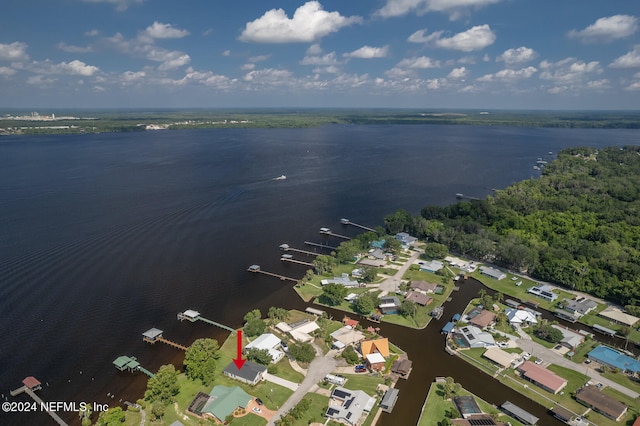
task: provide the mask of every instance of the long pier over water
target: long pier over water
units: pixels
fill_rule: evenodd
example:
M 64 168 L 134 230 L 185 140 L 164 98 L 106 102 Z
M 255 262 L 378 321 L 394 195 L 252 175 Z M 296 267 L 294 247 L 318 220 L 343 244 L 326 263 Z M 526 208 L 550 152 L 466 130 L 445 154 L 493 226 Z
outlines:
M 341 222 L 344 225 L 350 225 L 358 227 L 362 229 L 374 232 L 376 232 L 376 230 L 372 228 L 352 222 L 349 219 L 343 218 L 342 217 Z
M 259 273 L 270 276 L 278 278 L 281 280 L 285 281 L 286 280 L 291 281 L 297 283 L 299 280 L 295 278 L 289 277 L 282 275 L 262 270 L 259 265 L 250 265 L 250 267 L 246 270 L 253 273 Z
M 43 407 L 47 407 L 46 410 L 50 417 L 57 423 L 62 426 L 68 426 L 66 422 L 54 411 L 48 408 L 47 404 L 40 398 L 35 394 L 35 391 L 41 389 L 41 384 L 34 376 L 29 376 L 23 380 L 23 386 L 17 389 L 9 391 L 11 396 L 15 396 L 20 394 L 25 393 L 31 397 L 35 402 L 38 406 L 39 409 L 43 409 Z

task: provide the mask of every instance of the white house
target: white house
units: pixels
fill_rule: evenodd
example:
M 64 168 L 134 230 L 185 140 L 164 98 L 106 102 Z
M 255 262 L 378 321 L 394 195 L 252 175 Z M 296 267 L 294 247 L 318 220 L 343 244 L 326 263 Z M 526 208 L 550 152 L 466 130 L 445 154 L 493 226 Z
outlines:
M 273 364 L 277 362 L 284 357 L 284 352 L 278 349 L 281 344 L 281 340 L 275 335 L 271 333 L 265 333 L 260 336 L 245 346 L 245 351 L 252 349 L 267 350 L 272 359 Z
M 473 326 L 466 326 L 459 329 L 459 331 L 462 336 L 466 341 L 470 348 L 487 348 L 491 347 L 496 346 L 495 340 L 491 334 L 483 331 L 477 327 Z
M 513 325 L 522 325 L 537 324 L 537 320 L 535 315 L 527 310 L 519 309 L 506 309 L 505 312 L 509 321 Z

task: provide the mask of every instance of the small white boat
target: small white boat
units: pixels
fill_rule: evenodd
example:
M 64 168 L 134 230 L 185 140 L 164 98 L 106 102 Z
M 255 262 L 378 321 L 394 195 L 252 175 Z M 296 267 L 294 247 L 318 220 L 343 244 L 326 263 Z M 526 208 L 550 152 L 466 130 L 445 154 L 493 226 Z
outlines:
M 272 180 L 285 180 L 286 178 L 286 176 L 285 175 L 281 175 L 281 176 L 275 178 Z

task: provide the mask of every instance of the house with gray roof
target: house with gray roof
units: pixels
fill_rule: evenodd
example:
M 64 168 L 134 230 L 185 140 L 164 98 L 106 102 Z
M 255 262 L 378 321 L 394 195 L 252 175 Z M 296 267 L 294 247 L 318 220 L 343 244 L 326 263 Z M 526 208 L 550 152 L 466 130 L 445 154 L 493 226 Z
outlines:
M 596 302 L 592 300 L 588 299 L 584 297 L 579 297 L 575 299 L 563 299 L 563 309 L 568 312 L 572 314 L 577 318 L 587 314 L 593 310 L 598 306 Z
M 497 280 L 501 280 L 505 278 L 506 274 L 499 270 L 498 269 L 485 266 L 481 266 L 480 269 L 481 274 L 485 275 L 489 277 Z
M 358 287 L 359 285 L 358 281 L 349 279 L 349 273 L 344 273 L 339 277 L 335 277 L 331 279 L 325 279 L 321 280 L 321 285 L 336 284 L 342 285 L 348 288 Z
M 328 407 L 326 413 L 327 417 L 338 422 L 350 425 L 357 425 L 364 413 L 369 413 L 376 403 L 376 399 L 372 397 L 360 390 L 352 390 L 340 387 L 336 387 L 331 394 Z
M 255 385 L 259 382 L 264 379 L 264 376 L 267 370 L 267 367 L 250 361 L 246 361 L 240 370 L 233 361 L 227 365 L 223 371 L 223 375 L 250 385 Z
M 395 234 L 395 239 L 399 241 L 402 244 L 403 248 L 407 248 L 410 246 L 415 244 L 418 240 L 417 238 L 412 236 L 407 233 L 403 232 L 402 232 Z

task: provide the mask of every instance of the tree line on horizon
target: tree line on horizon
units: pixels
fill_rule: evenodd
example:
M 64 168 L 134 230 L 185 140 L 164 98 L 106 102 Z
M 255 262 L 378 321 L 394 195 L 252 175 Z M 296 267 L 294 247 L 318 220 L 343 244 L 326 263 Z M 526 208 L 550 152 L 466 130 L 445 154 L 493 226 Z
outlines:
M 640 147 L 625 146 L 599 149 L 584 147 L 569 148 L 560 152 L 557 159 L 545 168 L 541 177 L 516 183 L 482 200 L 461 201 L 448 206 L 425 206 L 417 217 L 401 209 L 385 217 L 385 225 L 389 233 L 407 232 L 430 243 L 443 245 L 452 252 L 527 274 L 536 279 L 557 283 L 570 289 L 583 291 L 624 306 L 629 313 L 640 315 Z

